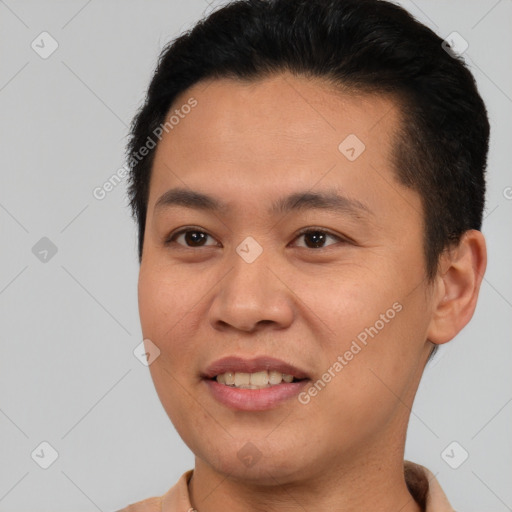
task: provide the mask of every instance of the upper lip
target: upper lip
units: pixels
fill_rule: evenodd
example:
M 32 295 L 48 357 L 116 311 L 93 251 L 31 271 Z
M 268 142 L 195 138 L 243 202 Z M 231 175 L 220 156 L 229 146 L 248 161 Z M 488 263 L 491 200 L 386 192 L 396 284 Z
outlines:
M 267 356 L 261 356 L 248 359 L 237 356 L 229 356 L 217 360 L 210 364 L 203 374 L 203 378 L 213 378 L 220 374 L 228 372 L 237 372 L 252 373 L 260 371 L 269 371 L 274 370 L 286 374 L 291 375 L 297 379 L 305 379 L 309 376 L 302 370 L 282 360 Z

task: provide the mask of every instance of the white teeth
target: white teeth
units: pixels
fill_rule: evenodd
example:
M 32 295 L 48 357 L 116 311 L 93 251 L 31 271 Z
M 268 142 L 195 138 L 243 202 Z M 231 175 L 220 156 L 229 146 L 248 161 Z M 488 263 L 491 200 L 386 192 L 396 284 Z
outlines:
M 235 376 L 235 378 L 234 385 L 237 387 L 246 386 L 250 384 L 250 374 L 248 373 L 242 373 L 236 372 L 234 376 Z
M 239 372 L 228 372 L 220 374 L 216 377 L 217 382 L 230 386 L 249 389 L 256 389 L 269 387 L 275 385 L 281 384 L 281 382 L 291 383 L 295 377 L 291 375 L 272 370 L 273 371 L 261 371 L 253 373 Z
M 260 386 L 267 386 L 267 385 L 269 381 L 269 376 L 267 371 L 259 371 L 261 372 L 257 372 L 250 374 L 250 383 L 251 385 Z
M 270 371 L 269 374 L 269 383 L 273 385 L 280 384 L 281 381 L 283 377 L 283 374 L 279 372 L 275 371 Z

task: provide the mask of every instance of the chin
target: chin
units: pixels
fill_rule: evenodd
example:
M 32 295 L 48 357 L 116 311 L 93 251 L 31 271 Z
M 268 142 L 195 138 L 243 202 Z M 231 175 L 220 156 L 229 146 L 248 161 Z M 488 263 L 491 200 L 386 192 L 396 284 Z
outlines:
M 202 446 L 194 446 L 193 451 L 196 455 L 196 465 L 205 464 L 217 473 L 236 480 L 245 481 L 249 483 L 270 486 L 311 478 L 314 471 L 314 459 L 310 460 L 307 453 L 294 447 L 284 446 L 280 439 L 276 439 L 272 444 L 264 439 L 265 432 L 260 440 L 250 441 L 237 441 L 232 438 L 224 444 L 219 442 L 211 444 L 203 438 L 199 442 Z M 315 451 L 310 455 L 313 457 L 319 454 Z

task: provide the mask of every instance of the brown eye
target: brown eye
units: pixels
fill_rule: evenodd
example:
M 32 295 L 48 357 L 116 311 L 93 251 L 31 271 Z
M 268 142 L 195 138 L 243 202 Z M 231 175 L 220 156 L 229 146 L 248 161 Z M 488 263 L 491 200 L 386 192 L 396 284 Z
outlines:
M 176 243 L 187 248 L 195 248 L 218 245 L 211 235 L 201 230 L 187 228 L 179 231 L 169 236 L 165 241 L 165 245 Z M 345 242 L 347 241 L 343 238 L 321 229 L 310 228 L 298 234 L 296 238 L 304 237 L 305 245 L 301 246 L 310 249 L 322 249 L 331 244 L 326 244 L 329 238 L 337 242 Z M 210 237 L 214 243 L 212 244 L 205 243 Z
M 337 241 L 345 241 L 340 237 L 332 234 L 326 231 L 318 229 L 310 229 L 302 231 L 297 238 L 304 237 L 305 243 L 305 248 L 316 249 L 320 249 L 324 248 L 327 239 L 329 238 L 333 239 Z
M 180 245 L 183 245 L 190 248 L 201 247 L 209 244 L 205 244 L 205 242 L 210 235 L 202 231 L 195 229 L 184 229 L 172 235 L 166 240 L 165 245 L 169 244 L 176 241 L 182 237 L 184 242 L 176 242 Z

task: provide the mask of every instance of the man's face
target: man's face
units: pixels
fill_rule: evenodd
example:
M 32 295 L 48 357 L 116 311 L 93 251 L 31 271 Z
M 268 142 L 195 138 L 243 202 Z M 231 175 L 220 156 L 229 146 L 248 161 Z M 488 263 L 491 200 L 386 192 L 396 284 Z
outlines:
M 194 85 L 172 105 L 177 110 L 193 96 L 198 104 L 161 139 L 154 161 L 139 282 L 139 304 L 143 336 L 160 348 L 160 355 L 149 367 L 162 404 L 181 437 L 201 461 L 214 470 L 263 482 L 270 474 L 281 482 L 308 477 L 365 455 L 368 461 L 402 445 L 409 411 L 430 347 L 425 338 L 433 312 L 424 264 L 421 196 L 397 182 L 391 162 L 392 136 L 398 126 L 397 108 L 391 100 L 380 96 L 355 96 L 333 91 L 320 82 L 285 74 L 246 84 L 225 79 Z M 226 390 L 218 383 L 202 378 L 211 364 L 229 355 L 249 359 L 268 355 L 302 370 L 309 380 L 287 386 L 286 397 L 276 401 L 266 388 L 252 401 L 260 390 Z M 174 188 L 206 194 L 227 206 L 215 211 L 174 204 L 156 204 L 163 194 Z M 291 194 L 337 194 L 343 198 L 337 207 L 320 207 L 320 201 L 291 201 L 289 210 L 273 210 L 274 205 Z M 299 234 L 306 227 L 314 233 Z

